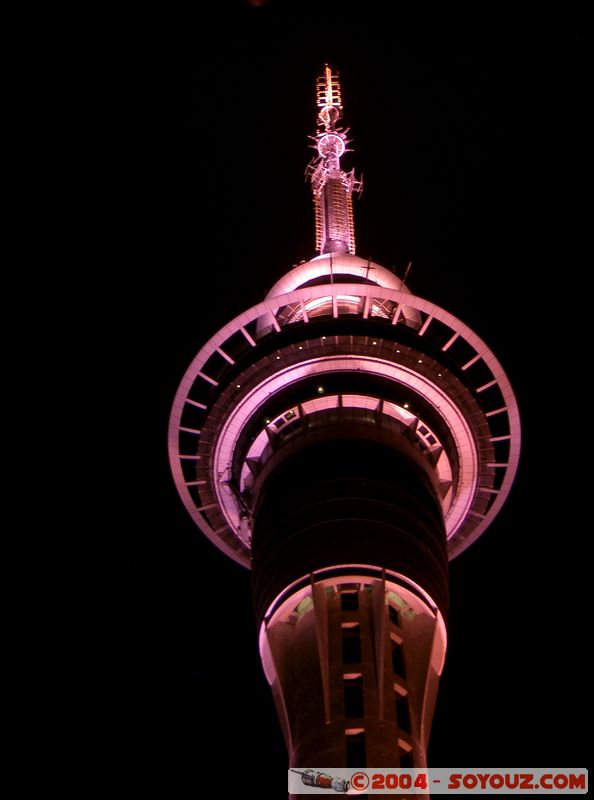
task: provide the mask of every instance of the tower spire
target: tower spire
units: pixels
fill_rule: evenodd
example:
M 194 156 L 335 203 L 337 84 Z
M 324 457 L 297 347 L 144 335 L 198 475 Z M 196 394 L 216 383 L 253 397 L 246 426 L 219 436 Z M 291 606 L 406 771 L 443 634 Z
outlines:
M 346 135 L 348 130 L 336 126 L 342 114 L 342 103 L 339 76 L 326 64 L 322 75 L 317 79 L 316 86 L 317 105 L 319 109 L 317 121 L 319 130 L 313 138 L 317 152 L 308 167 L 307 174 L 311 181 L 314 201 L 316 228 L 316 247 L 319 253 L 355 253 L 355 241 L 352 202 L 352 191 L 361 192 L 362 180 L 355 178 L 354 169 L 347 173 L 341 168 L 340 159 L 346 150 L 349 143 Z

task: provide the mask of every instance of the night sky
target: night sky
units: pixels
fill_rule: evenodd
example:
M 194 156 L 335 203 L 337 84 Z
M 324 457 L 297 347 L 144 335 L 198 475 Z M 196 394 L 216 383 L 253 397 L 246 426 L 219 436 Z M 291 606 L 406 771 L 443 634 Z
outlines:
M 462 318 L 488 343 L 506 370 L 519 401 L 524 436 L 520 471 L 507 504 L 484 536 L 452 564 L 448 658 L 441 685 L 429 754 L 432 766 L 584 766 L 587 758 L 579 726 L 584 720 L 586 540 L 592 526 L 575 459 L 589 456 L 588 411 L 573 380 L 573 369 L 585 370 L 584 343 L 574 326 L 586 312 L 581 303 L 584 256 L 575 245 L 583 153 L 583 44 L 578 27 L 563 21 L 545 33 L 495 33 L 478 24 L 473 34 L 428 35 L 425 30 L 376 17 L 323 26 L 312 12 L 278 18 L 271 9 L 229 10 L 229 20 L 197 35 L 195 44 L 104 38 L 89 46 L 89 181 L 90 255 L 105 340 L 98 343 L 109 376 L 96 386 L 104 404 L 111 457 L 103 488 L 117 573 L 117 590 L 106 589 L 107 664 L 112 738 L 104 753 L 127 788 L 182 785 L 200 796 L 222 779 L 237 784 L 250 769 L 269 776 L 260 797 L 283 797 L 286 785 L 286 750 L 259 661 L 248 573 L 223 555 L 196 529 L 179 500 L 169 472 L 166 443 L 169 410 L 180 379 L 198 348 L 233 316 L 261 300 L 274 281 L 298 261 L 315 256 L 312 196 L 302 174 L 311 156 L 307 135 L 315 133 L 315 79 L 326 61 L 341 74 L 345 125 L 350 126 L 355 152 L 342 162 L 364 176 L 364 196 L 354 204 L 358 251 L 401 274 L 412 260 L 411 290 Z

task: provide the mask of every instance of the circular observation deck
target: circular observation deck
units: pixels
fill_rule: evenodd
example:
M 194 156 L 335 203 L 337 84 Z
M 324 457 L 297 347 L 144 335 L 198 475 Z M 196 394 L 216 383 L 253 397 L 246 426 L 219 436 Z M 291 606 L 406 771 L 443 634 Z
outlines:
M 183 377 L 172 408 L 169 430 L 169 457 L 178 492 L 195 523 L 222 551 L 248 568 L 251 561 L 252 513 L 258 479 L 287 453 L 295 452 L 304 440 L 339 435 L 340 425 L 366 426 L 370 437 L 386 441 L 398 437 L 412 447 L 432 479 L 444 518 L 449 559 L 454 558 L 482 534 L 500 510 L 510 490 L 517 468 L 520 449 L 520 420 L 515 396 L 501 365 L 482 339 L 457 318 L 430 302 L 411 294 L 397 277 L 381 266 L 351 255 L 324 255 L 298 266 L 281 278 L 263 301 L 229 322 L 201 348 Z

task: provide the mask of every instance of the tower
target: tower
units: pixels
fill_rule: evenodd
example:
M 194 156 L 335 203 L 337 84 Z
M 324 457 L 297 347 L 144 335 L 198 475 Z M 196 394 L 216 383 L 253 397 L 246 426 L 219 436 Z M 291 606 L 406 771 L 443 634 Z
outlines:
M 446 644 L 448 562 L 478 538 L 499 511 L 512 484 L 519 456 L 520 430 L 516 401 L 506 375 L 486 344 L 463 323 L 433 303 L 414 296 L 390 270 L 356 255 L 351 196 L 362 184 L 340 164 L 350 142 L 341 126 L 342 102 L 338 77 L 327 66 L 317 84 L 318 130 L 314 138 L 315 156 L 308 169 L 314 197 L 317 256 L 284 274 L 263 301 L 224 326 L 198 353 L 181 382 L 172 410 L 169 434 L 170 462 L 180 496 L 196 524 L 224 553 L 252 570 L 261 657 L 274 696 L 293 767 L 423 766 Z

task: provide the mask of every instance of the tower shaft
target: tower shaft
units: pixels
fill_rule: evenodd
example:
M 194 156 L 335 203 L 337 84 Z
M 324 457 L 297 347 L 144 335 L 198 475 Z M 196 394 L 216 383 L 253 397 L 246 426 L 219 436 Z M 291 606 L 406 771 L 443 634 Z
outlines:
M 273 691 L 292 767 L 425 766 L 428 737 L 446 645 L 444 617 L 448 589 L 446 540 L 437 493 L 413 448 L 388 429 L 378 438 L 361 423 L 350 421 L 346 414 L 334 437 L 328 430 L 283 460 L 256 488 L 258 494 L 253 537 L 253 589 L 260 625 L 260 648 L 264 668 Z
M 260 649 L 263 667 L 272 691 L 288 750 L 290 766 L 299 767 L 426 767 L 426 750 L 447 643 L 443 618 L 427 598 L 401 576 L 361 565 L 313 573 L 274 606 L 260 634 Z

